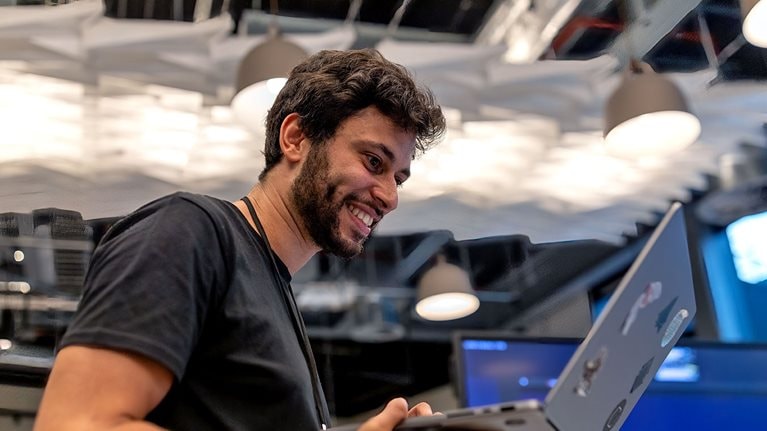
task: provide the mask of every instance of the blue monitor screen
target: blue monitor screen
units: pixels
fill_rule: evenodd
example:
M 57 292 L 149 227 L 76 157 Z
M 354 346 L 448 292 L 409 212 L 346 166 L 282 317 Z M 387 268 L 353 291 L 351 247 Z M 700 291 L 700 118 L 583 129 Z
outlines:
M 761 429 L 764 425 L 763 413 L 767 402 L 767 346 L 720 344 L 681 344 L 673 349 L 622 428 L 623 431 L 668 430 L 692 429 L 696 430 L 749 429 Z M 458 341 L 460 357 L 458 362 L 462 405 L 470 407 L 520 399 L 543 399 L 577 347 L 576 340 L 471 339 L 467 338 Z
M 738 278 L 742 281 L 751 284 L 758 284 L 767 280 L 767 240 L 767 212 L 743 217 L 730 224 L 726 229 L 728 240 L 733 257 L 734 264 Z

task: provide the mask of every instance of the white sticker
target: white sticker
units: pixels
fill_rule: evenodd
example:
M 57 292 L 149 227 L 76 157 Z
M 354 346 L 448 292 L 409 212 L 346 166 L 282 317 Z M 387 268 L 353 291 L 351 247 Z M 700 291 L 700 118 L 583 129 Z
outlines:
M 646 307 L 660 298 L 662 291 L 662 282 L 656 281 L 648 284 L 644 289 L 641 295 L 636 300 L 627 316 L 621 326 L 621 331 L 622 335 L 627 335 L 637 316 L 640 310 Z
M 685 308 L 680 309 L 671 321 L 664 334 L 661 341 L 661 347 L 665 347 L 674 339 L 678 332 L 684 328 L 682 324 L 687 318 L 689 316 L 689 312 Z

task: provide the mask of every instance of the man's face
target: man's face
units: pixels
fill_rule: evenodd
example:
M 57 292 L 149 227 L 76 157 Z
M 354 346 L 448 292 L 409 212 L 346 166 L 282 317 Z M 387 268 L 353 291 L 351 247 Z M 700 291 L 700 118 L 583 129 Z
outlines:
M 413 157 L 415 145 L 415 136 L 400 129 L 374 107 L 368 107 L 342 122 L 335 134 L 328 142 L 313 144 L 303 165 L 291 188 L 291 194 L 312 241 L 323 250 L 345 258 L 350 258 L 360 253 L 364 243 L 383 216 L 397 207 L 398 199 L 398 188 L 409 176 L 410 163 Z

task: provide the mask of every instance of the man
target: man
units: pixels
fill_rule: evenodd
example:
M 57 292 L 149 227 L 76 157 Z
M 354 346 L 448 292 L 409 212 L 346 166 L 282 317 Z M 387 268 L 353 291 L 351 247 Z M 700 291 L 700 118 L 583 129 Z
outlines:
M 445 129 L 444 117 L 429 91 L 417 87 L 405 70 L 370 50 L 318 53 L 294 69 L 267 118 L 265 165 L 258 182 L 243 200 L 232 203 L 182 192 L 151 202 L 114 225 L 102 240 L 91 261 L 79 310 L 63 339 L 38 414 L 36 430 L 149 430 L 165 428 L 184 430 L 316 430 L 327 424 L 327 409 L 305 333 L 289 284 L 291 276 L 321 249 L 347 258 L 358 254 L 379 220 L 397 206 L 398 187 L 408 179 L 411 159 L 437 141 Z M 389 430 L 409 415 L 431 414 L 431 408 L 423 402 L 410 410 L 401 397 L 359 428 L 365 431 Z

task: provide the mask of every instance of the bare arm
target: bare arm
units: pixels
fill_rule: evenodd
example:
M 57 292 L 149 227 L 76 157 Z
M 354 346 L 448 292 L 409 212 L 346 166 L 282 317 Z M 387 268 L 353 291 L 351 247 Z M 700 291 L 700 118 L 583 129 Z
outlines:
M 140 355 L 126 352 L 85 346 L 69 346 L 61 350 L 58 354 L 42 399 L 35 425 L 35 431 L 74 431 L 107 430 L 122 431 L 159 430 L 156 426 L 144 421 L 144 417 L 159 403 L 168 391 L 173 381 L 173 375 L 168 369 L 158 363 Z

